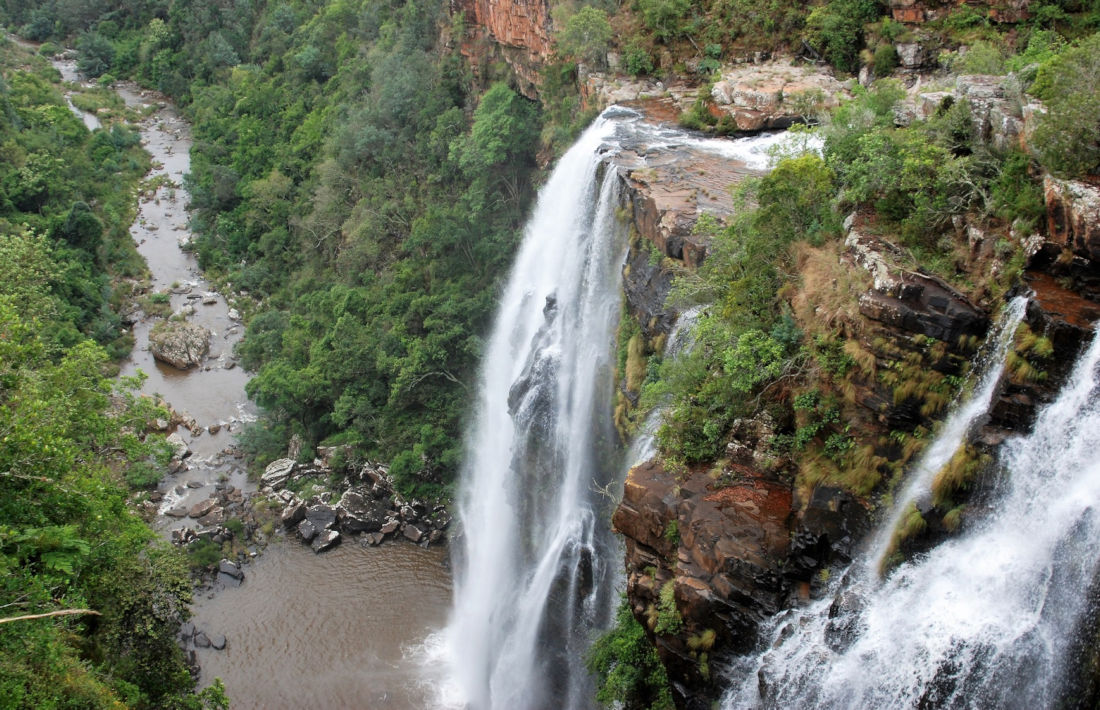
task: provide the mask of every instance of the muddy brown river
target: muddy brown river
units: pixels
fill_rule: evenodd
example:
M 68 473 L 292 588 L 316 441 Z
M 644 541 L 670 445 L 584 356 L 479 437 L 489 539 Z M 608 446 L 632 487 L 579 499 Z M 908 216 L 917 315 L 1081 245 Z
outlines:
M 227 637 L 225 650 L 197 649 L 202 669 L 200 686 L 222 678 L 234 710 L 293 708 L 422 708 L 430 706 L 438 678 L 425 657 L 425 640 L 445 623 L 452 588 L 444 549 L 394 542 L 368 549 L 353 539 L 320 556 L 296 541 L 277 536 L 245 569 L 241 586 L 202 592 L 195 599 L 193 621 L 198 629 Z M 124 84 L 117 91 L 129 105 L 157 107 L 141 124 L 142 143 L 155 163 L 151 178 L 162 174 L 178 187 L 163 186 L 142 202 L 131 232 L 150 268 L 154 291 L 171 291 L 171 310 L 194 309 L 188 319 L 211 331 L 211 352 L 204 365 L 184 372 L 154 360 L 148 349 L 148 333 L 154 321 L 146 318 L 134 326 L 135 348 L 121 373 L 147 375 L 142 392 L 161 395 L 175 410 L 191 416 L 203 431 L 195 436 L 183 426 L 177 430 L 192 451 L 186 469 L 163 480 L 159 489 L 166 494 L 160 511 L 205 500 L 219 480 L 252 491 L 240 460 L 227 453 L 243 425 L 256 416 L 244 392 L 249 375 L 234 363 L 233 350 L 244 330 L 223 294 L 214 294 L 191 255 L 179 247 L 189 240 L 186 192 L 180 187 L 189 167 L 190 133 L 188 124 L 164 98 Z M 54 61 L 66 80 L 77 81 L 74 62 Z M 159 516 L 158 525 L 165 530 L 194 522 Z

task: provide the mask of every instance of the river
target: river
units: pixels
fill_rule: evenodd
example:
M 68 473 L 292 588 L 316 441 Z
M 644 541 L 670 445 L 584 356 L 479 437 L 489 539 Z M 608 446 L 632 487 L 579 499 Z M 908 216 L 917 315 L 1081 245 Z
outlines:
M 434 679 L 422 659 L 424 639 L 445 624 L 452 586 L 444 548 L 423 549 L 399 541 L 368 549 L 351 540 L 322 556 L 279 534 L 246 568 L 242 586 L 201 591 L 193 605 L 195 627 L 227 637 L 225 650 L 198 649 L 202 686 L 220 676 L 235 708 L 358 707 L 408 709 L 424 707 Z M 171 183 L 142 198 L 131 233 L 150 269 L 153 291 L 170 291 L 172 311 L 194 308 L 188 319 L 212 332 L 210 354 L 202 366 L 184 372 L 154 360 L 148 349 L 148 334 L 155 320 L 147 317 L 134 325 L 135 350 L 122 366 L 122 374 L 146 373 L 142 392 L 161 395 L 175 410 L 195 418 L 195 433 L 182 426 L 177 431 L 192 451 L 184 469 L 166 478 L 158 487 L 165 497 L 155 526 L 165 531 L 195 522 L 164 517 L 167 509 L 208 499 L 219 482 L 255 491 L 233 449 L 236 433 L 256 414 L 244 391 L 249 375 L 235 364 L 232 351 L 244 331 L 223 294 L 214 294 L 193 256 L 179 247 L 191 239 L 183 180 L 190 167 L 191 127 L 165 98 L 127 83 L 115 88 L 129 106 L 155 108 L 140 124 L 142 143 L 155 164 L 148 178 L 166 176 Z M 74 61 L 54 60 L 65 81 L 78 81 Z M 81 115 L 90 130 L 99 126 L 94 116 Z

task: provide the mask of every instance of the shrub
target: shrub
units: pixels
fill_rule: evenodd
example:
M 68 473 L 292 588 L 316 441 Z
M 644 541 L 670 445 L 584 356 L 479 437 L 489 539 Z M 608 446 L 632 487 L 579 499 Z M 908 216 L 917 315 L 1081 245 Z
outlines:
M 1043 164 L 1054 172 L 1067 177 L 1077 177 L 1100 172 L 1100 71 L 1100 33 L 1091 36 L 1042 65 L 1030 91 L 1045 102 L 1047 113 L 1041 116 L 1031 141 Z
M 649 708 L 653 710 L 672 710 L 673 705 L 668 678 L 654 648 L 647 640 L 643 626 L 633 617 L 628 600 L 624 597 L 617 610 L 613 627 L 595 640 L 586 658 L 586 665 L 596 678 L 596 700 L 605 706 L 631 708 Z
M 596 66 L 603 66 L 606 61 L 606 55 L 613 33 L 605 11 L 591 6 L 585 6 L 569 18 L 557 39 L 559 50 L 564 54 L 577 61 Z
M 897 52 L 895 48 L 892 44 L 881 44 L 875 50 L 872 61 L 872 66 L 875 76 L 881 77 L 888 76 L 898 66 L 899 60 Z

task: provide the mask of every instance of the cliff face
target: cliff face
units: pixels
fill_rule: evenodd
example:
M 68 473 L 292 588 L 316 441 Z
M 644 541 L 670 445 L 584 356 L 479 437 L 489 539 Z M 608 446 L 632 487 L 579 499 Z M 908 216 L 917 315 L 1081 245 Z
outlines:
M 628 599 L 666 664 L 680 708 L 709 708 L 717 693 L 711 664 L 725 655 L 751 651 L 761 621 L 823 589 L 829 567 L 850 560 L 875 519 L 875 502 L 830 485 L 800 487 L 794 462 L 776 459 L 768 443 L 782 425 L 766 414 L 735 422 L 722 460 L 710 468 L 669 469 L 659 456 L 632 470 L 612 523 L 625 538 Z M 829 262 L 832 274 L 845 274 L 849 285 L 805 280 L 792 306 L 812 317 L 830 317 L 817 304 L 825 297 L 847 299 L 846 314 L 834 323 L 873 363 L 866 374 L 852 378 L 852 427 L 879 441 L 873 453 L 884 461 L 897 458 L 889 434 L 932 423 L 919 398 L 901 397 L 888 379 L 875 375 L 909 363 L 935 376 L 956 376 L 964 372 L 1002 299 L 972 300 L 939 278 L 907 267 L 903 252 L 853 214 L 845 223 L 845 240 L 832 251 L 815 252 L 811 257 Z M 1047 223 L 1040 234 L 1022 234 L 1010 229 L 958 221 L 954 228 L 970 245 L 969 267 L 978 276 L 1006 268 L 996 254 L 998 241 L 1011 240 L 1023 246 L 1030 259 L 1020 289 L 1034 292 L 1026 315 L 1027 332 L 1050 340 L 1055 356 L 1038 359 L 1021 343 L 1012 357 L 1032 360 L 1038 374 L 1006 373 L 989 416 L 971 439 L 980 452 L 991 452 L 1009 433 L 1027 428 L 1038 406 L 1052 397 L 1100 313 L 1100 190 L 1091 184 L 1046 178 Z M 750 166 L 683 148 L 652 150 L 640 145 L 616 158 L 636 233 L 623 276 L 628 306 L 648 335 L 667 331 L 676 316 L 663 305 L 674 269 L 696 267 L 706 258 L 707 242 L 692 230 L 702 210 L 727 219 L 735 207 L 722 187 L 757 172 Z M 1024 141 L 1024 125 L 998 120 L 1001 98 L 990 82 L 968 77 L 955 90 L 967 96 L 989 93 L 988 101 L 970 101 L 987 140 L 1005 145 Z M 929 546 L 947 534 L 939 512 L 931 511 L 927 533 L 905 546 L 909 553 Z M 656 120 L 667 114 L 668 96 L 638 105 Z M 660 624 L 670 592 L 681 623 Z
M 537 99 L 537 88 L 540 82 L 540 70 L 552 51 L 552 25 L 548 0 L 452 0 L 451 14 L 464 13 L 466 32 L 460 49 L 476 73 L 483 71 L 489 62 L 501 59 L 510 65 L 519 81 L 521 91 L 530 98 Z
M 939 19 L 955 8 L 968 4 L 967 0 L 890 0 L 889 4 L 892 16 L 896 21 L 914 24 Z M 995 0 L 985 4 L 988 17 L 996 22 L 1013 23 L 1027 19 L 1031 0 Z

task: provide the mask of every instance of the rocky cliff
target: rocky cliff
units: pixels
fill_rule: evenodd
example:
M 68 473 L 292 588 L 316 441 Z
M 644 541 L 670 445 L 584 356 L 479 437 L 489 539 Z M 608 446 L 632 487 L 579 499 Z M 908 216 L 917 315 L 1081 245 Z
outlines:
M 899 475 L 903 462 L 920 448 L 920 442 L 897 432 L 928 432 L 949 403 L 939 384 L 963 374 L 1007 295 L 992 293 L 984 283 L 1007 267 L 996 245 L 1009 239 L 1026 252 L 1029 264 L 1016 291 L 1033 293 L 990 416 L 971 437 L 973 460 L 982 462 L 1009 433 L 1027 428 L 1037 406 L 1051 397 L 1100 313 L 1098 248 L 1100 192 L 1092 184 L 1046 178 L 1047 223 L 1034 235 L 1006 226 L 956 221 L 956 237 L 971 247 L 966 266 L 977 284 L 964 293 L 938 277 L 907 265 L 905 253 L 858 214 L 847 218 L 843 243 L 804 254 L 806 277 L 790 304 L 800 323 L 821 317 L 844 336 L 857 362 L 843 395 L 845 420 L 857 431 L 873 481 Z M 824 480 L 812 485 L 799 463 L 776 453 L 769 442 L 790 423 L 766 413 L 734 423 L 722 459 L 707 467 L 671 467 L 658 456 L 630 471 L 613 523 L 625 540 L 629 600 L 668 669 L 679 707 L 708 708 L 715 697 L 712 668 L 715 659 L 752 649 L 760 622 L 822 589 L 832 566 L 849 560 L 876 518 L 878 499 Z M 706 258 L 707 242 L 693 229 L 701 211 L 725 219 L 735 209 L 725 188 L 757 170 L 685 147 L 652 149 L 640 144 L 616 158 L 636 236 L 624 270 L 627 305 L 649 337 L 667 331 L 677 316 L 663 305 L 674 270 L 696 268 Z M 972 77 L 959 80 L 946 94 L 968 97 L 984 138 L 1002 147 L 1027 140 L 1023 118 L 1006 107 L 994 81 Z M 925 511 L 926 531 L 903 544 L 903 552 L 920 551 L 948 534 L 942 508 Z M 656 121 L 667 114 L 670 97 L 635 102 Z M 969 495 L 981 496 L 984 485 L 980 473 Z M 936 100 L 913 93 L 916 103 Z
M 475 73 L 483 72 L 490 62 L 500 59 L 508 63 L 514 72 L 522 92 L 530 98 L 537 98 L 536 89 L 540 82 L 540 70 L 552 52 L 552 25 L 549 0 L 452 0 L 451 14 L 463 13 L 465 23 L 465 34 L 461 41 L 461 49 Z

